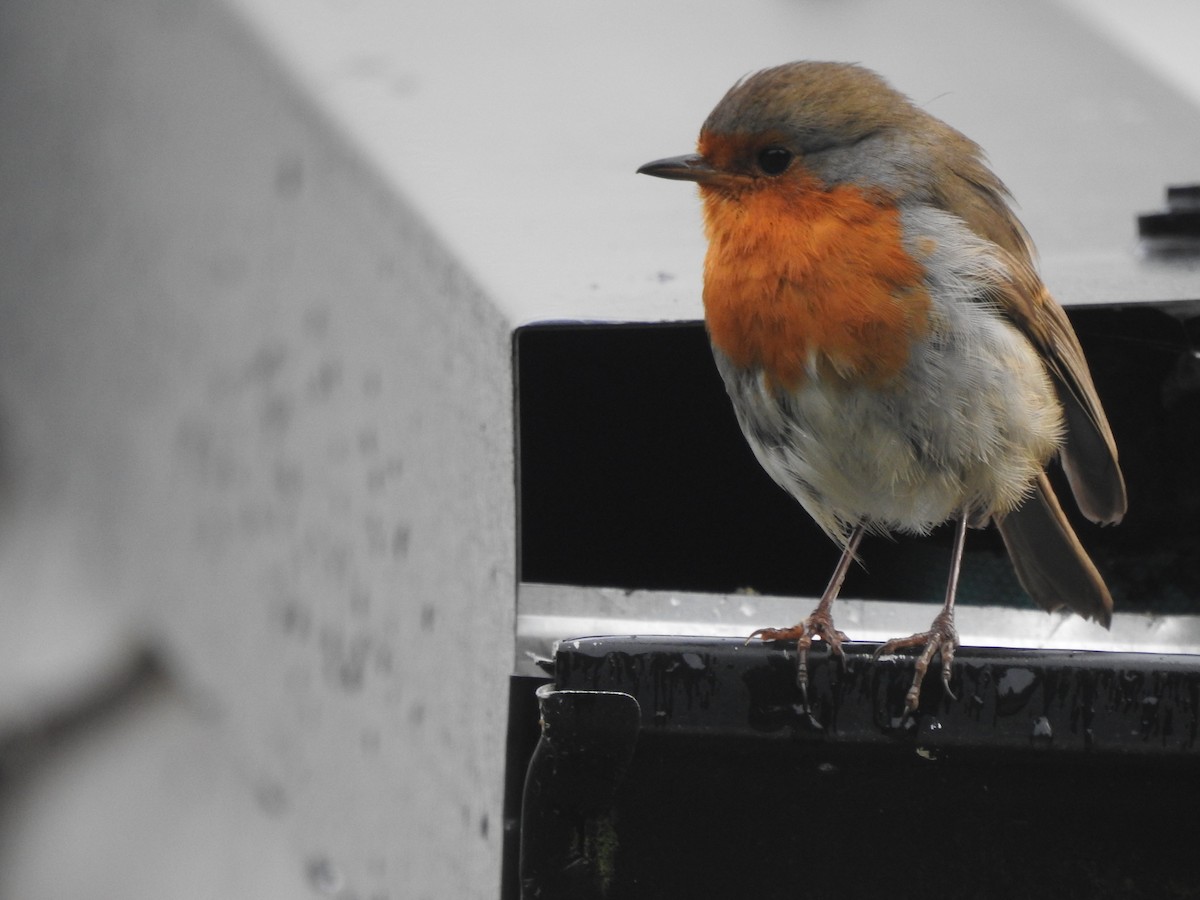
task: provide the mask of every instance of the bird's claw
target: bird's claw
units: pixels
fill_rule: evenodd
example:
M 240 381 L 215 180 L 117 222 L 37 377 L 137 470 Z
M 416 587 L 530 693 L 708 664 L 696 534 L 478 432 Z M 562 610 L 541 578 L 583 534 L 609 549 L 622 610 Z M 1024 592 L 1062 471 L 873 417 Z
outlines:
M 831 652 L 843 657 L 842 643 L 850 640 L 846 634 L 833 627 L 831 615 L 815 612 L 809 618 L 788 628 L 762 628 L 752 632 L 746 640 L 747 645 L 752 639 L 759 638 L 764 641 L 795 641 L 798 651 L 806 652 L 817 638 L 828 644 Z
M 952 699 L 957 699 L 950 686 L 953 659 L 960 642 L 953 620 L 952 610 L 943 610 L 934 620 L 928 631 L 890 640 L 879 647 L 873 657 L 892 653 L 900 649 L 919 646 L 923 649 L 914 666 L 914 678 L 905 698 L 905 716 L 915 711 L 919 703 L 921 686 L 928 667 L 934 656 L 940 654 L 942 666 L 941 674 L 944 692 Z
M 765 641 L 794 641 L 798 652 L 797 675 L 797 684 L 803 695 L 806 707 L 808 702 L 807 689 L 808 682 L 807 661 L 808 651 L 816 638 L 828 644 L 831 653 L 840 657 L 843 667 L 845 666 L 845 657 L 842 644 L 850 640 L 847 635 L 834 627 L 832 617 L 828 611 L 818 607 L 807 619 L 788 628 L 764 628 L 754 631 L 747 639 L 747 643 L 757 637 Z

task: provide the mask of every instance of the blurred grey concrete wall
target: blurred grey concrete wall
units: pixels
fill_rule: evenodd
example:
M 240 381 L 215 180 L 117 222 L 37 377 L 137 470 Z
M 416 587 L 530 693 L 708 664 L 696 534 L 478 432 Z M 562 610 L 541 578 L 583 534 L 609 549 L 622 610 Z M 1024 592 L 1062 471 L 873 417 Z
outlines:
M 171 686 L 151 695 L 142 728 L 167 735 L 213 770 L 212 790 L 230 792 L 229 830 L 246 821 L 235 797 L 259 798 L 258 811 L 293 855 L 296 881 L 343 896 L 457 897 L 492 897 L 498 885 L 504 728 L 514 605 L 513 469 L 508 326 L 408 207 L 379 181 L 222 5 L 204 0 L 41 0 L 0 4 L 0 654 L 0 729 L 7 740 L 68 709 L 148 645 L 158 649 Z M 148 858 L 189 837 L 189 813 L 157 769 L 96 764 L 118 781 L 110 793 L 63 794 L 59 820 L 73 822 L 53 857 L 0 877 L 8 896 L 162 896 L 162 883 L 135 892 L 140 832 Z M 56 843 L 9 829 L 11 854 Z M 114 834 L 126 835 L 128 853 L 98 872 Z M 230 847 L 213 846 L 209 876 L 222 877 Z M 136 744 L 97 740 L 119 758 Z

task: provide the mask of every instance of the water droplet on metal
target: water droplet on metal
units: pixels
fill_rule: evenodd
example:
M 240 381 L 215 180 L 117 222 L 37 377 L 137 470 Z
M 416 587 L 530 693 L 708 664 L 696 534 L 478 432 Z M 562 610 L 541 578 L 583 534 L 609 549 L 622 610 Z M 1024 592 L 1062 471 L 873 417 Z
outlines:
M 997 691 L 1004 696 L 1009 696 L 1023 693 L 1031 687 L 1035 676 L 1030 670 L 1021 668 L 1007 668 L 1001 676 L 997 685 Z
M 995 683 L 996 709 L 998 715 L 1013 715 L 1023 709 L 1035 693 L 1039 681 L 1038 674 L 1033 670 L 1021 667 L 1008 667 L 1001 672 Z
M 1159 710 L 1159 698 L 1156 696 L 1147 696 L 1142 698 L 1141 703 L 1140 730 L 1142 735 L 1147 735 L 1153 730 L 1158 718 Z
M 918 726 L 917 743 L 916 751 L 918 755 L 927 760 L 937 760 L 940 756 L 940 747 L 943 730 L 943 726 L 939 719 L 931 716 L 922 720 Z
M 1047 747 L 1052 743 L 1053 737 L 1053 730 L 1049 719 L 1045 716 L 1040 716 L 1034 719 L 1031 736 L 1031 740 L 1034 746 Z

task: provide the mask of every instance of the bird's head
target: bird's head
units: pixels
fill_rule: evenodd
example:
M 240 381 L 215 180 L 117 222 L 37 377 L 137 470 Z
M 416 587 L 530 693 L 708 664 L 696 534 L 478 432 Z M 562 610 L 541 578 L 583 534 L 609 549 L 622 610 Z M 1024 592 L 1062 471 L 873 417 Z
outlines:
M 977 156 L 976 146 L 937 119 L 917 107 L 874 72 L 854 64 L 802 61 L 763 70 L 736 83 L 718 104 L 702 126 L 696 153 L 649 162 L 637 171 L 663 178 L 698 182 L 705 196 L 735 197 L 747 191 L 772 190 L 788 186 L 827 189 L 844 183 L 895 200 L 911 196 L 922 198 L 931 193 L 930 183 L 956 155 Z

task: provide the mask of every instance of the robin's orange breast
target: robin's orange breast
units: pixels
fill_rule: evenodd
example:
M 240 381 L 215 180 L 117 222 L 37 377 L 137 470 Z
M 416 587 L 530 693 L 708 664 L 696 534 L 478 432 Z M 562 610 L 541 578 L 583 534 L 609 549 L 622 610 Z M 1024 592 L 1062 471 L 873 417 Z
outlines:
M 813 372 L 882 387 L 905 367 L 911 343 L 926 333 L 930 300 L 922 283 L 923 267 L 904 250 L 899 212 L 848 185 L 827 190 L 803 180 L 790 179 L 749 186 L 736 194 L 701 185 L 709 246 L 705 266 L 704 306 L 710 338 L 736 366 L 761 368 L 774 387 L 795 389 Z

